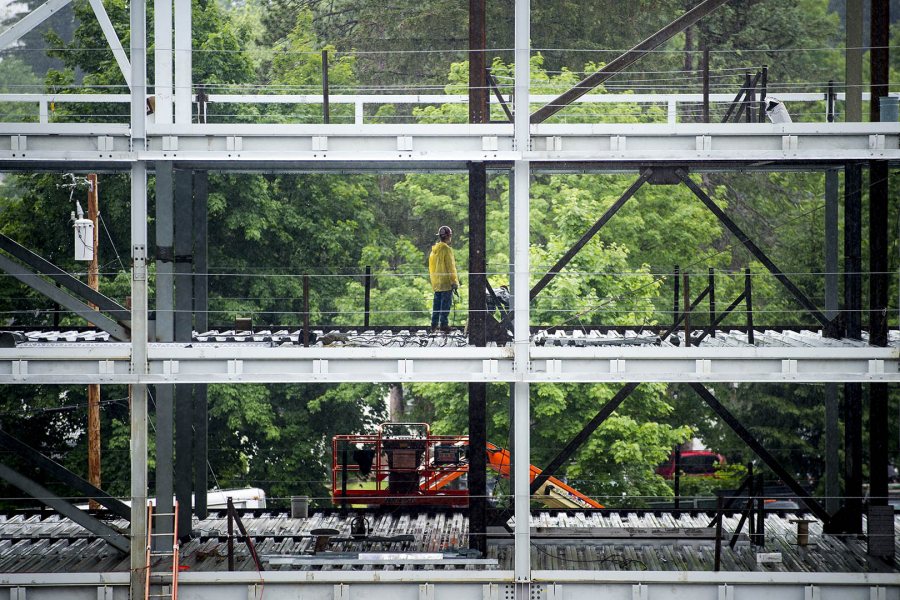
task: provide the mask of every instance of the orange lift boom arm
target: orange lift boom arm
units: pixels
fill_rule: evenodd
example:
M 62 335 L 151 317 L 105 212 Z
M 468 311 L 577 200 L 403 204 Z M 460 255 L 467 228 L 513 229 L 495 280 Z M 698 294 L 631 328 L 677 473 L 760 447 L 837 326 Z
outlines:
M 586 496 L 560 480 L 551 476 L 534 495 L 549 508 L 604 508 L 603 505 Z M 505 479 L 510 477 L 511 454 L 507 450 L 487 442 L 487 465 Z M 467 471 L 468 467 L 464 465 L 461 469 L 444 474 L 425 484 L 424 488 L 430 491 L 439 490 L 458 478 Z M 543 471 L 539 468 L 530 464 L 530 480 L 531 482 Z

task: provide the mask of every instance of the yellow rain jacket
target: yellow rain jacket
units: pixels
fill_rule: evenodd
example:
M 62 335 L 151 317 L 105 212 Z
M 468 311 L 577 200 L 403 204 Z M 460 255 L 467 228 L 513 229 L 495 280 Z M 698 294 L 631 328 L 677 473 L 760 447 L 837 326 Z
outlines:
M 429 273 L 434 292 L 450 291 L 454 286 L 458 288 L 459 284 L 454 255 L 450 246 L 443 242 L 438 242 L 432 248 L 429 258 Z

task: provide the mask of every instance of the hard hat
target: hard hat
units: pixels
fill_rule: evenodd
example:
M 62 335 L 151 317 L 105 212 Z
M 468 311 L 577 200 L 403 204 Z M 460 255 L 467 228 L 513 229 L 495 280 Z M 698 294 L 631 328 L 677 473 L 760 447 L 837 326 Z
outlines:
M 448 226 L 444 225 L 439 228 L 437 235 L 442 239 L 448 238 L 448 237 L 452 236 L 452 229 Z

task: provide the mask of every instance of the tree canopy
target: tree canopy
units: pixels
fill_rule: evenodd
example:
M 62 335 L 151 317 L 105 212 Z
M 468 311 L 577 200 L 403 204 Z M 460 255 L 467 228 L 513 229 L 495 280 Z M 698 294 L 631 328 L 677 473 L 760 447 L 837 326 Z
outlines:
M 255 325 L 299 325 L 303 276 L 310 276 L 313 325 L 362 325 L 363 271 L 373 271 L 372 325 L 427 325 L 431 291 L 425 262 L 438 225 L 449 224 L 456 233 L 453 245 L 461 274 L 468 272 L 468 187 L 465 175 L 441 173 L 375 174 L 216 172 L 209 173 L 210 325 L 227 325 L 238 316 L 251 316 Z M 466 93 L 466 4 L 460 0 L 384 3 L 361 0 L 250 0 L 230 3 L 194 0 L 193 77 L 197 88 L 218 93 L 253 90 L 313 93 L 322 88 L 322 50 L 329 51 L 329 81 L 336 90 L 442 90 L 450 95 Z M 655 325 L 672 322 L 672 272 L 677 265 L 704 286 L 709 268 L 715 268 L 720 297 L 731 299 L 743 288 L 743 269 L 751 268 L 760 324 L 809 324 L 810 318 L 684 185 L 645 185 L 534 301 L 531 324 L 544 326 Z M 304 493 L 327 505 L 331 435 L 369 431 L 386 418 L 389 386 L 374 384 L 310 385 L 211 385 L 209 393 L 209 468 L 219 486 L 256 485 L 278 501 Z M 768 64 L 773 90 L 841 78 L 840 18 L 826 0 L 756 0 L 727 5 L 596 93 L 657 91 L 697 85 L 698 49 L 710 48 L 714 68 L 739 74 Z M 576 487 L 610 505 L 638 506 L 673 492 L 654 469 L 676 447 L 695 436 L 736 463 L 751 459 L 736 438 L 676 386 L 644 383 L 591 437 L 561 472 Z M 822 173 L 695 174 L 696 180 L 809 296 L 820 302 L 824 293 L 822 235 L 825 188 Z M 531 70 L 534 94 L 552 94 L 569 87 L 694 4 L 683 0 L 622 2 L 571 0 L 534 5 Z M 799 477 L 817 480 L 824 470 L 822 387 L 766 384 L 716 389 L 726 404 Z M 634 181 L 635 175 L 536 173 L 531 187 L 531 257 L 534 283 Z M 0 92 L 40 84 L 48 91 L 102 92 L 125 84 L 86 1 L 77 0 L 67 29 L 45 34 L 53 62 L 46 64 L 16 56 L 0 55 Z M 65 180 L 57 173 L 9 174 L 0 181 L 0 231 L 71 272 L 82 270 L 71 258 L 69 214 L 85 190 L 60 187 Z M 86 471 L 85 390 L 77 387 L 31 386 L 0 391 L 0 422 L 77 472 Z M 613 385 L 566 384 L 532 385 L 532 462 L 542 467 L 619 388 Z M 129 185 L 123 175 L 101 174 L 101 290 L 123 303 L 128 293 Z M 406 419 L 429 421 L 438 434 L 466 434 L 466 394 L 463 383 L 404 385 Z M 103 406 L 104 481 L 111 494 L 128 494 L 127 390 L 108 385 Z M 509 178 L 491 171 L 487 191 L 487 256 L 489 280 L 495 287 L 509 283 Z M 4 325 L 84 324 L 8 278 L 0 288 Z M 316 123 L 321 121 L 321 107 L 309 104 L 211 104 L 208 122 Z M 667 118 L 665 105 L 624 103 L 567 107 L 553 122 L 658 122 Z M 488 25 L 491 71 L 499 82 L 511 81 L 512 1 L 489 3 Z M 465 123 L 467 106 L 449 103 L 413 108 L 386 104 L 365 117 L 371 122 Z M 491 384 L 488 388 L 489 440 L 506 447 L 509 437 L 509 387 Z M 128 17 L 125 0 L 103 0 L 110 18 L 127 47 Z M 51 111 L 54 122 L 82 120 L 84 105 L 66 104 Z M 127 121 L 124 105 L 100 107 L 101 120 Z M 452 325 L 464 327 L 468 291 L 465 280 Z M 332 123 L 353 122 L 352 105 L 333 105 Z M 2 120 L 20 119 L 30 108 L 11 108 Z M 813 106 L 802 118 L 822 120 Z M 505 118 L 494 103 L 492 118 Z M 740 313 L 726 323 L 742 324 Z

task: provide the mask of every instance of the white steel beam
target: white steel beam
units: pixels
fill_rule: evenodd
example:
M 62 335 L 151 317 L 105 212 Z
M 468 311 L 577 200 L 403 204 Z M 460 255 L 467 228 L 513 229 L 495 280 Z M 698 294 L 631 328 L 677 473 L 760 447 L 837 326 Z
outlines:
M 192 123 L 192 95 L 193 91 L 192 72 L 192 0 L 175 0 L 174 13 L 174 50 L 175 66 L 174 83 L 175 87 L 174 94 L 175 106 L 174 110 L 175 122 L 182 125 Z
M 155 102 L 154 119 L 156 124 L 171 124 L 173 120 L 173 5 L 172 0 L 154 0 L 154 90 Z
M 101 0 L 89 0 L 93 11 L 100 25 L 109 46 L 113 53 L 115 59 L 125 80 L 127 86 L 131 87 L 131 69 L 128 58 L 125 53 L 123 47 L 104 7 Z
M 900 382 L 900 357 L 897 349 L 867 346 L 849 347 L 677 347 L 667 346 L 631 347 L 529 347 L 527 343 L 509 348 L 450 348 L 430 347 L 398 348 L 305 348 L 293 346 L 269 347 L 260 345 L 148 343 L 146 373 L 131 370 L 131 345 L 117 342 L 87 343 L 59 342 L 21 345 L 15 348 L 0 348 L 0 384 L 109 384 L 220 383 L 389 382 L 396 381 L 425 382 L 469 381 L 476 382 L 506 382 L 526 385 L 533 382 L 564 382 L 603 383 L 633 381 L 662 382 L 791 382 L 795 383 L 854 382 Z
M 689 598 L 756 598 L 763 592 L 769 600 L 795 600 L 799 598 L 839 598 L 843 600 L 897 600 L 900 596 L 900 584 L 895 573 L 797 573 L 775 572 L 595 571 L 574 570 L 562 571 L 534 570 L 532 583 L 526 585 L 526 597 L 571 600 L 602 598 L 663 600 Z M 515 597 L 514 572 L 499 570 L 340 571 L 188 572 L 179 574 L 179 596 L 185 600 L 213 598 L 220 600 L 244 600 L 258 597 L 264 586 L 264 597 L 270 600 L 301 598 L 365 598 L 369 600 L 409 600 L 425 597 L 480 600 Z M 92 587 L 98 590 L 97 598 L 127 599 L 128 573 L 112 573 L 34 573 L 1 575 L 0 584 L 19 590 L 22 598 L 31 592 L 44 599 L 71 598 L 75 594 L 94 597 Z
M 0 34 L 0 50 L 3 50 L 15 43 L 24 35 L 28 33 L 70 2 L 72 0 L 50 0 L 33 10 Z
M 130 387 L 130 484 L 131 508 L 130 597 L 139 598 L 146 595 L 145 566 L 147 543 L 148 431 L 148 389 L 145 383 L 136 383 Z M 135 162 L 131 167 L 131 205 L 130 210 L 131 256 L 132 334 L 130 371 L 133 377 L 142 378 L 147 372 L 148 302 L 147 163 Z M 146 96 L 146 4 L 144 0 L 130 2 L 131 99 L 130 128 L 132 151 L 144 149 L 146 130 L 145 100 Z
M 133 162 L 166 160 L 207 164 L 223 170 L 244 169 L 263 162 L 270 170 L 305 163 L 327 170 L 334 165 L 389 162 L 414 168 L 423 163 L 454 165 L 466 161 L 509 162 L 526 159 L 552 169 L 554 164 L 630 165 L 649 162 L 699 166 L 724 163 L 793 165 L 839 163 L 849 160 L 900 160 L 900 123 L 852 123 L 773 125 L 750 124 L 710 125 L 612 125 L 578 124 L 537 126 L 524 139 L 533 149 L 519 149 L 511 125 L 449 125 L 445 124 L 385 125 L 234 125 L 150 126 L 146 150 L 142 145 L 127 152 L 128 127 L 122 124 L 32 124 L 0 125 L 0 163 L 21 168 L 23 164 L 83 161 L 102 166 L 123 165 Z
M 514 439 L 512 461 L 515 523 L 514 536 L 514 573 L 517 584 L 531 581 L 530 506 L 530 386 L 528 382 L 530 339 L 530 307 L 529 296 L 531 267 L 530 258 L 530 166 L 527 157 L 531 148 L 530 109 L 530 0 L 515 0 L 515 60 L 514 141 L 519 157 L 514 164 L 513 200 L 510 204 L 514 207 L 513 270 L 513 342 L 516 379 L 513 386 L 514 413 L 511 417 Z

